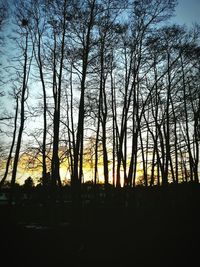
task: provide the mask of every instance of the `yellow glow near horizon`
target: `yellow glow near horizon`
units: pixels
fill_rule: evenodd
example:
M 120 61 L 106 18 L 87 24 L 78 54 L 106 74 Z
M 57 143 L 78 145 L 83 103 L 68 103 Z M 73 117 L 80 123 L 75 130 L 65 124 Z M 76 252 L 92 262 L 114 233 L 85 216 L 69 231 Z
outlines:
M 37 156 L 37 158 L 32 155 L 23 153 L 21 156 L 18 166 L 16 182 L 22 185 L 28 177 L 32 177 L 35 184 L 39 183 L 42 176 L 42 155 Z M 85 155 L 83 165 L 83 174 L 82 181 L 85 182 L 90 181 L 94 181 L 94 162 L 89 159 L 89 154 Z M 64 158 L 60 164 L 60 174 L 61 180 L 64 184 L 69 183 L 70 179 L 71 179 L 70 174 L 67 158 Z M 104 183 L 104 178 L 103 161 L 102 157 L 99 157 L 98 162 L 98 169 L 97 182 Z M 143 174 L 142 168 L 138 165 L 136 176 L 136 184 L 138 180 L 139 181 Z M 113 182 L 112 163 L 109 163 L 109 183 L 112 184 Z M 0 174 L 1 178 L 4 174 L 6 162 L 1 160 L 0 164 L 1 168 Z M 121 181 L 121 186 L 125 185 L 124 184 L 124 171 L 122 170 L 120 171 Z M 50 171 L 51 165 L 50 158 L 47 162 L 47 171 Z M 11 165 L 7 181 L 11 178 L 12 167 Z M 51 155 L 48 156 L 51 158 Z M 116 176 L 115 179 L 116 182 Z

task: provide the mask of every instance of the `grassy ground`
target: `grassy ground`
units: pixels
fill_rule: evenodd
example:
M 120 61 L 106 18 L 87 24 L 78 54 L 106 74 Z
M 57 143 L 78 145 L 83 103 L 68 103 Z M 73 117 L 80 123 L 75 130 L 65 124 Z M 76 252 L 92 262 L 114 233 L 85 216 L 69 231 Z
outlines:
M 86 207 L 82 209 L 80 217 L 82 222 L 74 226 L 71 222 L 71 211 L 68 207 L 64 208 L 64 220 L 54 225 L 48 224 L 49 214 L 48 208 L 31 206 L 23 207 L 16 207 L 11 210 L 5 206 L 0 207 L 1 217 L 1 261 L 5 263 L 0 266 L 53 266 L 57 267 L 62 266 L 149 266 L 199 266 L 195 262 L 199 256 L 200 221 L 199 217 L 200 205 L 200 194 L 199 189 L 186 194 L 185 191 L 181 193 L 175 190 L 173 194 L 177 196 L 176 201 L 171 199 L 166 201 L 161 200 L 157 205 L 152 205 L 151 196 L 146 202 L 126 207 L 118 205 L 107 205 L 95 207 Z

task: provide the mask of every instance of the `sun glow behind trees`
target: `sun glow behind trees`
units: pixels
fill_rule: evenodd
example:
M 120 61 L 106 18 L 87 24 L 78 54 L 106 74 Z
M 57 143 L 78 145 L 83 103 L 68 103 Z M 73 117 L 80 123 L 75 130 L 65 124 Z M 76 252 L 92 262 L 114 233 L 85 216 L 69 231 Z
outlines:
M 21 185 L 25 183 L 24 182 L 28 177 L 32 177 L 35 185 L 41 183 L 42 179 L 41 172 L 42 174 L 42 156 L 38 154 L 38 148 L 27 148 L 25 153 L 21 153 L 19 161 L 18 169 L 18 173 L 16 182 Z M 94 182 L 94 164 L 95 166 L 94 154 L 90 152 L 86 149 L 84 156 L 84 160 L 83 169 L 84 171 L 83 182 Z M 71 178 L 69 162 L 67 157 L 64 157 L 62 149 L 59 154 L 61 159 L 60 170 L 60 174 L 63 185 L 71 183 Z M 102 154 L 99 158 L 97 183 L 104 183 L 104 178 L 103 161 Z M 142 184 L 143 171 L 142 170 L 142 160 L 138 166 L 136 177 L 136 184 Z M 109 162 L 109 182 L 111 185 L 113 181 L 112 172 L 112 162 Z M 3 176 L 5 169 L 6 161 L 1 161 L 0 170 L 1 168 L 1 175 Z M 47 170 L 50 171 L 51 169 L 51 160 L 47 161 Z M 123 178 L 123 169 L 121 169 L 121 175 Z M 11 171 L 8 175 L 8 181 L 10 178 Z M 111 158 L 113 154 L 109 153 L 109 158 Z M 123 186 L 123 179 L 120 184 Z M 49 154 L 49 158 L 51 158 L 51 154 Z M 11 164 L 12 167 L 12 161 Z
M 29 176 L 28 171 L 33 176 L 42 177 L 48 172 L 52 172 L 56 183 L 63 179 L 78 181 L 95 180 L 120 186 L 125 184 L 131 186 L 138 182 L 147 185 L 160 184 L 172 181 L 177 182 L 197 179 L 199 162 L 198 118 L 199 104 L 199 62 L 197 57 L 199 49 L 198 44 L 199 38 L 197 30 L 190 31 L 178 26 L 165 26 L 166 20 L 173 13 L 174 1 L 115 1 L 64 1 L 29 1 L 18 1 L 16 7 L 18 32 L 15 34 L 16 50 L 23 59 L 25 34 L 28 34 L 28 45 L 27 49 L 28 63 L 31 67 L 28 79 L 25 106 L 25 126 L 23 130 L 21 152 L 17 177 Z M 6 84 L 12 89 L 12 97 L 21 96 L 21 83 L 24 73 L 16 57 L 12 64 L 13 80 Z M 24 18 L 28 21 L 26 25 L 20 25 Z M 2 136 L 11 127 L 3 128 Z M 12 140 L 12 133 L 8 140 Z M 126 20 L 123 18 L 126 11 Z

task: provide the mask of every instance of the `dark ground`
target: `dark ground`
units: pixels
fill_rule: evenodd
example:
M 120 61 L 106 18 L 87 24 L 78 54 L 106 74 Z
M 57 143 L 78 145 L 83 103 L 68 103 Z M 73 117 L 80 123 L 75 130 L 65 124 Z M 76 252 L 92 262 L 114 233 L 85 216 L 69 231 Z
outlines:
M 132 203 L 127 207 L 117 204 L 113 205 L 89 206 L 82 209 L 81 223 L 78 225 L 72 225 L 70 217 L 71 212 L 70 208 L 64 208 L 65 216 L 64 221 L 53 226 L 44 221 L 48 212 L 45 207 L 36 207 L 32 206 L 20 207 L 13 207 L 12 210 L 6 206 L 0 206 L 1 234 L 0 262 L 2 262 L 1 266 L 33 266 L 37 267 L 42 266 L 53 266 L 57 267 L 72 266 L 148 266 L 200 266 L 200 221 L 199 217 L 200 205 L 200 193 L 199 186 L 191 189 L 174 189 L 166 194 L 162 192 L 162 197 L 155 199 L 155 193 L 147 194 L 143 201 Z

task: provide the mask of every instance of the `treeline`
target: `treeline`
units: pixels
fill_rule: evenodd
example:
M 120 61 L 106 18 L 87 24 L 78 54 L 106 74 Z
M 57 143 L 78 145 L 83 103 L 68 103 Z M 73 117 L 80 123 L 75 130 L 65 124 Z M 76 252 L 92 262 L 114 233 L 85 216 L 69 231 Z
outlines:
M 47 176 L 50 171 L 52 189 L 62 185 L 61 164 L 65 161 L 65 173 L 68 171 L 75 196 L 79 191 L 80 186 L 89 174 L 95 185 L 99 182 L 100 175 L 104 177 L 105 188 L 111 185 L 118 187 L 122 186 L 133 187 L 138 183 L 149 186 L 192 181 L 198 183 L 199 179 L 200 104 L 200 63 L 199 28 L 197 24 L 191 29 L 170 23 L 176 4 L 175 0 L 143 0 L 139 1 L 127 0 L 51 0 L 33 0 L 23 1 L 17 0 L 14 6 L 5 6 L 11 15 L 1 28 L 2 32 L 9 28 L 9 35 L 3 45 L 15 46 L 15 52 L 8 49 L 11 64 L 2 70 L 1 91 L 6 110 L 8 91 L 13 110 L 9 109 L 6 115 L 4 109 L 1 116 L 1 136 L 9 135 L 8 141 L 1 144 L 2 152 L 6 157 L 5 172 L 1 179 L 1 187 L 11 172 L 11 188 L 15 185 L 21 153 L 26 154 L 28 168 L 40 168 L 44 187 L 48 181 Z
M 168 187 L 155 186 L 151 187 L 137 186 L 135 188 L 125 187 L 118 188 L 110 184 L 106 191 L 104 183 L 95 185 L 91 182 L 87 182 L 82 184 L 80 192 L 81 206 L 78 207 L 84 209 L 91 208 L 91 212 L 94 212 L 93 208 L 120 208 L 134 211 L 146 209 L 147 212 L 166 212 L 166 209 L 173 210 L 179 208 L 185 209 L 189 207 L 193 209 L 199 204 L 199 187 L 200 185 L 193 182 L 186 182 L 178 184 L 171 183 Z M 27 207 L 50 208 L 52 208 L 51 204 L 52 194 L 50 186 L 45 188 L 41 183 L 35 185 L 31 177 L 28 177 L 22 185 L 15 183 L 15 195 L 13 199 L 13 204 L 18 208 Z M 73 208 L 73 188 L 69 185 L 64 185 L 60 188 L 57 187 L 56 194 L 56 206 L 58 207 Z M 11 190 L 9 182 L 6 182 L 1 192 L 0 205 L 2 208 L 7 207 Z

